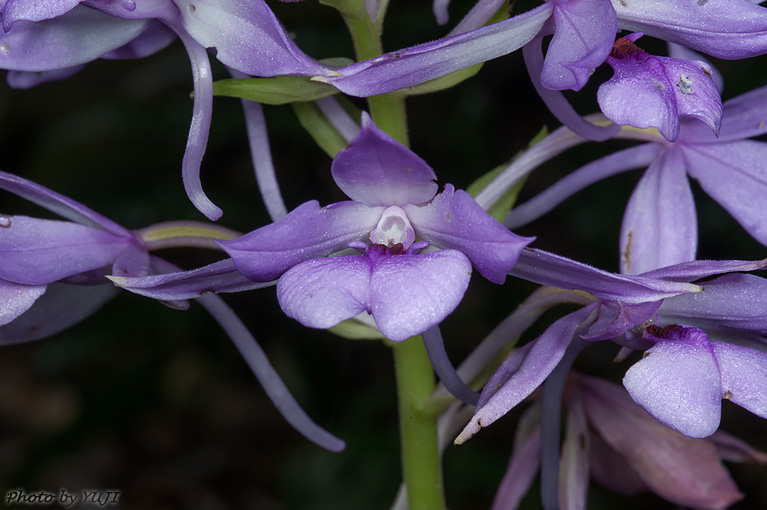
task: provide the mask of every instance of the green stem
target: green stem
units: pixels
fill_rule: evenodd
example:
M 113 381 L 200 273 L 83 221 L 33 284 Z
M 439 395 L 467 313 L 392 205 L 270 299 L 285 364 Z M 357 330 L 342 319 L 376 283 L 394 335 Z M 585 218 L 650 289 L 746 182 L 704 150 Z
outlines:
M 444 510 L 445 506 L 437 433 L 437 416 L 427 412 L 426 405 L 435 387 L 435 381 L 432 368 L 422 341 L 420 336 L 393 345 L 397 384 L 399 397 L 399 406 L 403 471 L 408 496 L 409 508 L 415 510 Z

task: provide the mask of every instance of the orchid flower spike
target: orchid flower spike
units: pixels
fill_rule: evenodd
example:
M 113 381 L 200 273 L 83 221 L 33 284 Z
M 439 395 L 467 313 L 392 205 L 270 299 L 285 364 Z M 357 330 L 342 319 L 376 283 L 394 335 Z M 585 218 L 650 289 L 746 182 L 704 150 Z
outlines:
M 308 327 L 328 328 L 363 312 L 371 313 L 384 336 L 396 341 L 404 340 L 439 324 L 459 303 L 468 285 L 472 266 L 493 283 L 502 284 L 516 262 L 522 248 L 533 240 L 512 234 L 488 214 L 466 193 L 448 184 L 439 195 L 435 173 L 422 159 L 379 129 L 367 114 L 363 114 L 361 132 L 333 161 L 331 170 L 335 183 L 352 199 L 320 208 L 316 200 L 303 204 L 278 221 L 249 233 L 236 240 L 219 243 L 234 261 L 236 269 L 254 281 L 265 282 L 279 278 L 276 294 L 284 312 Z M 346 256 L 350 248 L 360 253 Z
M 248 75 L 269 77 L 289 74 L 313 76 L 331 75 L 335 73 L 301 52 L 292 41 L 263 0 L 226 0 L 214 2 L 183 0 L 136 0 L 116 2 L 109 0 L 67 0 L 56 2 L 41 2 L 29 0 L 8 0 L 1 10 L 4 34 L 0 34 L 0 69 L 10 69 L 9 80 L 12 85 L 29 87 L 41 82 L 67 77 L 75 73 L 86 63 L 99 58 L 134 58 L 147 56 L 167 46 L 177 35 L 189 55 L 194 79 L 194 100 L 192 120 L 182 167 L 184 186 L 194 206 L 211 220 L 218 220 L 223 213 L 203 192 L 199 173 L 208 138 L 212 116 L 212 72 L 206 48 L 215 48 L 217 59 L 229 67 Z

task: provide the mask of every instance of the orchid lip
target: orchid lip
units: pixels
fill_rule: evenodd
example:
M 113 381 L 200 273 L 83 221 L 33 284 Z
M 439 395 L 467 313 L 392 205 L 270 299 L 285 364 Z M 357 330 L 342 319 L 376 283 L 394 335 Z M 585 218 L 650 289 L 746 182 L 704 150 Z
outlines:
M 372 243 L 390 247 L 401 244 L 405 250 L 411 246 L 415 239 L 415 232 L 404 210 L 397 206 L 391 206 L 384 210 L 380 219 L 376 227 L 371 231 L 369 236 Z

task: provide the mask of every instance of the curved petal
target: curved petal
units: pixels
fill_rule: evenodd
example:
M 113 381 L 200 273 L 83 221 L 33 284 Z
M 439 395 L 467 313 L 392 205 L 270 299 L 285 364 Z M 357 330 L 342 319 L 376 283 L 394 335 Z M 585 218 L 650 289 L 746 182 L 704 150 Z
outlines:
M 745 347 L 719 342 L 711 342 L 721 375 L 723 397 L 744 408 L 762 418 L 767 418 L 767 354 Z
M 679 140 L 692 144 L 697 143 L 721 143 L 743 139 L 761 135 L 767 132 L 767 86 L 763 86 L 729 100 L 723 104 L 723 112 L 721 126 L 718 136 L 711 131 L 709 127 L 701 122 L 685 122 L 680 132 Z
M 330 73 L 326 68 L 303 53 L 292 41 L 267 5 L 263 0 L 173 0 L 178 7 L 183 28 L 203 47 L 216 49 L 216 58 L 227 66 L 252 76 L 271 76 L 287 74 L 314 75 L 321 75 Z
M 515 235 L 498 222 L 476 203 L 472 197 L 462 190 L 456 190 L 448 183 L 442 193 L 436 196 L 432 202 L 421 207 L 411 205 L 404 208 L 418 235 L 439 247 L 459 250 L 465 254 L 479 273 L 494 283 L 502 284 L 517 260 L 521 250 L 534 239 Z
M 471 273 L 471 265 L 463 253 L 453 250 L 444 250 L 417 255 L 396 255 L 381 257 L 375 261 L 370 280 L 370 311 L 382 333 L 391 340 L 400 341 L 419 334 L 441 323 L 459 304 L 468 286 Z
M 0 266 L 0 278 L 15 282 L 36 285 L 49 283 L 73 275 L 112 264 L 123 251 L 130 246 L 132 239 L 116 236 L 106 231 L 68 222 L 37 219 L 20 216 L 4 217 L 9 220 L 8 226 L 0 229 L 0 252 L 2 259 Z
M 382 208 L 371 208 L 356 202 L 340 202 L 321 209 L 317 201 L 311 201 L 303 204 L 278 221 L 244 235 L 232 241 L 223 241 L 217 242 L 232 258 L 238 271 L 255 281 L 265 282 L 277 279 L 280 275 L 293 266 L 309 259 L 321 257 L 342 249 L 350 242 L 365 239 L 376 225 L 382 213 Z
M 469 387 L 461 378 L 457 373 L 446 352 L 442 336 L 438 325 L 426 330 L 422 333 L 422 339 L 430 361 L 435 372 L 446 389 L 453 395 L 460 400 L 468 404 L 475 405 L 479 398 L 479 394 Z
M 767 50 L 767 9 L 746 0 L 741 0 L 690 2 L 686 0 L 665 0 L 661 2 L 650 0 L 637 0 L 633 1 L 613 0 L 613 6 L 617 12 L 619 28 L 643 33 L 699 51 L 718 58 L 729 59 L 739 59 L 764 54 Z
M 633 192 L 626 209 L 623 220 L 620 239 L 621 255 L 621 272 L 625 274 L 639 274 L 675 264 L 694 260 L 697 249 L 697 223 L 694 199 L 685 170 L 682 155 L 673 149 L 661 153 L 660 157 L 648 168 Z
M 4 5 L 1 13 L 3 28 L 5 32 L 9 31 L 15 22 L 21 20 L 33 22 L 52 19 L 60 16 L 71 10 L 79 4 L 81 0 L 46 0 L 44 3 L 36 0 L 7 0 Z
M 10 323 L 0 327 L 0 344 L 11 344 L 32 341 L 49 337 L 73 326 L 93 314 L 107 302 L 116 296 L 119 291 L 111 285 L 74 285 L 59 283 L 54 283 L 47 286 L 45 293 L 39 298 L 29 310 Z
M 645 353 L 645 357 L 630 368 L 623 377 L 623 384 L 633 399 L 659 421 L 687 436 L 701 438 L 713 434 L 719 426 L 721 410 L 722 386 L 716 359 L 706 334 L 697 328 L 679 328 L 683 331 L 678 338 L 661 339 Z
M 96 59 L 107 53 L 123 46 L 141 33 L 147 25 L 148 20 L 127 20 L 116 18 L 83 6 L 78 6 L 65 14 L 54 19 L 42 22 L 17 21 L 9 32 L 0 35 L 0 68 L 21 71 L 49 71 L 83 64 Z
M 70 77 L 82 70 L 85 64 L 48 71 L 26 72 L 28 71 L 8 71 L 6 78 L 8 84 L 12 88 L 25 90 L 36 86 L 45 83 L 62 80 Z
M 341 190 L 352 199 L 371 207 L 414 204 L 423 204 L 434 198 L 438 189 L 436 174 L 426 162 L 401 144 L 378 128 L 367 113 L 363 112 L 360 132 L 345 149 L 341 150 L 332 162 L 331 171 L 334 180 Z
M 46 289 L 46 285 L 30 285 L 14 283 L 0 279 L 0 327 L 13 321 L 32 307 L 36 300 L 43 295 Z
M 688 173 L 700 182 L 701 187 L 736 219 L 750 235 L 763 244 L 767 244 L 767 203 L 764 199 L 767 194 L 767 143 L 755 141 L 745 140 L 721 144 L 686 144 L 683 149 Z
M 145 30 L 139 35 L 127 44 L 108 53 L 104 54 L 101 58 L 106 59 L 133 59 L 144 58 L 160 51 L 168 46 L 178 38 L 175 33 L 165 25 L 159 21 L 155 20 L 150 20 Z
M 598 66 L 602 64 L 611 51 L 617 30 L 617 18 L 610 0 L 571 0 L 554 2 L 553 17 L 556 27 L 553 37 L 549 45 L 541 74 L 541 84 L 548 89 L 559 90 L 571 89 L 577 91 L 583 87 Z

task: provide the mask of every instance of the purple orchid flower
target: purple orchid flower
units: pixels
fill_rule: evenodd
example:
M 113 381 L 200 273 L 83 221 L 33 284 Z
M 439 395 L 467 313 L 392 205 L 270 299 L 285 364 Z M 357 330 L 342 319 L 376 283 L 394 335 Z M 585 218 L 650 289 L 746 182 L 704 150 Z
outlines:
M 742 496 L 721 461 L 721 457 L 751 462 L 767 462 L 767 455 L 755 450 L 742 441 L 723 432 L 706 439 L 691 438 L 661 424 L 633 401 L 622 387 L 608 381 L 570 372 L 564 396 L 567 411 L 566 428 L 561 453 L 557 451 L 558 484 L 552 497 L 562 509 L 585 508 L 590 477 L 616 493 L 632 496 L 650 490 L 675 504 L 697 508 L 723 508 L 740 500 Z M 493 509 L 515 509 L 529 488 L 541 464 L 542 446 L 542 421 L 548 418 L 541 413 L 541 405 L 537 400 L 522 416 L 515 437 L 514 451 L 493 503 Z M 739 454 L 733 455 L 720 448 L 724 444 L 731 445 Z M 552 474 L 544 472 L 541 478 L 547 478 Z
M 8 0 L 1 11 L 5 33 L 0 36 L 0 68 L 11 70 L 11 83 L 28 86 L 50 79 L 57 79 L 71 75 L 84 64 L 98 58 L 134 58 L 149 55 L 167 46 L 176 35 L 183 43 L 191 61 L 194 80 L 194 100 L 192 121 L 182 166 L 184 186 L 193 204 L 211 220 L 219 219 L 223 212 L 203 193 L 199 172 L 209 133 L 212 114 L 212 74 L 206 48 L 215 48 L 217 59 L 231 68 L 251 76 L 272 76 L 288 74 L 322 76 L 334 73 L 302 53 L 292 41 L 263 0 L 227 0 L 215 3 L 189 0 L 143 0 L 119 2 L 108 0 L 70 0 L 44 3 L 30 0 Z
M 597 160 L 577 170 L 531 200 L 515 207 L 503 223 L 510 228 L 516 228 L 538 218 L 575 193 L 593 183 L 617 173 L 650 165 L 631 196 L 624 216 L 621 234 L 621 272 L 625 274 L 639 274 L 694 259 L 697 249 L 697 225 L 694 199 L 687 175 L 698 180 L 702 188 L 735 218 L 748 233 L 761 243 L 767 245 L 767 229 L 764 197 L 767 193 L 767 143 L 747 139 L 767 132 L 767 87 L 761 87 L 724 103 L 719 137 L 715 136 L 708 125 L 696 119 L 687 119 L 681 123 L 679 136 L 673 144 L 650 132 L 621 131 L 621 137 L 651 142 L 617 152 Z
M 308 327 L 327 328 L 366 311 L 372 315 L 383 334 L 394 341 L 404 340 L 438 324 L 458 305 L 468 285 L 472 266 L 490 281 L 501 284 L 515 263 L 522 248 L 533 240 L 514 235 L 487 214 L 468 194 L 449 185 L 439 194 L 434 172 L 423 160 L 383 132 L 364 114 L 360 133 L 333 161 L 331 170 L 334 180 L 352 200 L 320 208 L 317 202 L 306 202 L 280 220 L 234 240 L 219 243 L 231 257 L 237 270 L 254 281 L 265 282 L 279 278 L 277 289 L 279 302 L 285 313 Z M 346 255 L 348 248 L 359 251 L 362 255 Z M 421 252 L 430 245 L 441 250 Z

